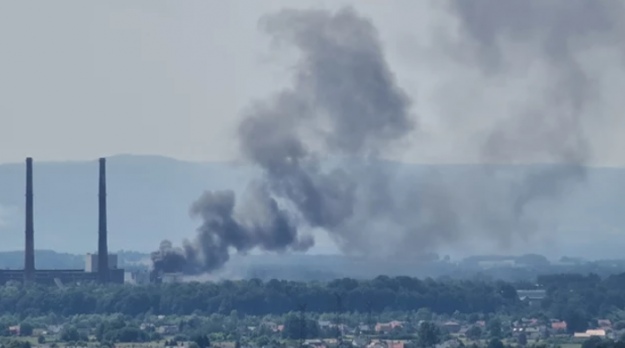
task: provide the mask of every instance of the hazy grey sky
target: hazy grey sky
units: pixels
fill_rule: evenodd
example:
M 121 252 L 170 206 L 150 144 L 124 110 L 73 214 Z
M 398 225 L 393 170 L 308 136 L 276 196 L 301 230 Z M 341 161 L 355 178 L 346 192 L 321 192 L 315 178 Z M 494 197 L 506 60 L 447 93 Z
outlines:
M 497 123 L 512 107 L 539 94 L 548 75 L 533 45 L 543 32 L 538 22 L 530 39 L 519 42 L 505 42 L 508 73 L 498 78 L 485 77 L 478 65 L 453 59 L 445 60 L 448 50 L 458 52 L 462 40 L 451 45 L 452 38 L 463 38 L 456 20 L 440 1 L 423 0 L 365 1 L 275 0 L 155 1 L 59 1 L 2 1 L 0 5 L 0 163 L 18 161 L 29 155 L 41 160 L 92 159 L 99 156 L 122 153 L 157 154 L 192 160 L 228 160 L 237 158 L 236 141 L 233 136 L 240 110 L 255 98 L 264 97 L 289 82 L 289 68 L 295 61 L 289 51 L 274 47 L 258 28 L 259 19 L 265 14 L 287 7 L 324 7 L 337 8 L 350 3 L 375 24 L 384 43 L 388 61 L 400 84 L 413 99 L 420 126 L 408 150 L 396 155 L 407 161 L 432 162 L 464 162 L 481 160 L 482 132 Z M 585 116 L 585 130 L 591 145 L 594 164 L 625 165 L 625 154 L 619 150 L 624 144 L 625 118 L 621 114 L 624 102 L 623 50 L 608 40 L 576 47 L 580 64 L 592 76 L 599 95 L 584 113 L 596 115 L 596 120 Z M 510 160 L 536 161 L 552 160 L 536 150 L 532 155 Z M 492 16 L 510 16 L 516 14 L 511 10 Z

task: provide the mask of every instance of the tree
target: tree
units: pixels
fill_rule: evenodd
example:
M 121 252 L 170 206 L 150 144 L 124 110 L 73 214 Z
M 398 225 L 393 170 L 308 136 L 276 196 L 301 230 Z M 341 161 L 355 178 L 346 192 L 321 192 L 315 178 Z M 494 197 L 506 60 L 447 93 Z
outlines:
M 521 332 L 518 337 L 518 344 L 522 346 L 526 346 L 528 342 L 527 336 L 525 332 Z
M 259 347 L 263 347 L 267 346 L 270 342 L 270 340 L 268 336 L 262 335 L 256 339 L 256 343 Z
M 286 317 L 284 325 L 283 336 L 288 339 L 299 339 L 314 338 L 319 337 L 319 333 L 320 331 L 318 322 L 313 320 L 307 319 L 295 314 L 291 314 Z M 306 321 L 302 323 L 302 318 Z M 305 337 L 301 337 L 303 333 Z
M 80 340 L 80 334 L 76 328 L 74 327 L 66 327 L 61 331 L 60 335 L 60 339 L 65 342 L 76 342 Z
M 416 315 L 416 319 L 420 321 L 431 321 L 432 319 L 432 311 L 427 308 L 421 308 L 417 311 Z
M 494 318 L 488 322 L 488 331 L 491 338 L 501 339 L 502 337 L 502 329 L 501 322 L 498 318 Z
M 601 347 L 603 342 L 601 338 L 599 337 L 591 337 L 583 342 L 582 347 L 583 348 L 599 348 Z
M 565 314 L 563 318 L 567 325 L 567 331 L 570 335 L 576 332 L 583 332 L 587 330 L 589 321 L 588 317 L 583 313 L 579 310 L 575 309 L 568 309 Z
M 33 332 L 34 328 L 33 325 L 27 322 L 23 322 L 25 323 L 20 324 L 20 336 L 31 336 Z
M 417 342 L 417 346 L 421 348 L 427 348 L 432 347 L 440 343 L 441 339 L 441 333 L 438 327 L 434 323 L 430 322 L 424 322 L 419 326 L 418 333 Z
M 494 338 L 490 340 L 487 347 L 490 348 L 505 348 L 505 347 L 502 341 L 498 339 Z
M 472 324 L 476 323 L 479 319 L 479 315 L 476 313 L 471 313 L 468 317 L 468 321 L 471 325 Z
M 465 334 L 468 339 L 475 341 L 481 339 L 482 335 L 482 329 L 478 326 L 472 326 L 467 330 Z
M 18 340 L 12 340 L 7 343 L 7 344 L 3 345 L 7 348 L 31 348 L 31 346 L 30 342 L 26 341 Z
M 46 341 L 44 336 L 43 335 L 39 335 L 38 338 L 37 342 L 40 344 L 44 344 Z
M 206 335 L 197 335 L 192 338 L 192 340 L 195 344 L 196 343 L 199 348 L 207 348 L 211 346 L 211 343 L 209 337 Z

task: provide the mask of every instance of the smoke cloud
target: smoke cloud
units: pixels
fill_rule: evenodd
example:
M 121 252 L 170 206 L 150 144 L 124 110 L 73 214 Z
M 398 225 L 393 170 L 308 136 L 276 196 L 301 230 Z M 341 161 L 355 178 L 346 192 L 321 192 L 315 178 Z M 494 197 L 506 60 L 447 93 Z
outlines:
M 192 206 L 192 213 L 203 220 L 195 242 L 186 242 L 183 250 L 162 249 L 154 255 L 155 265 L 164 268 L 170 257 L 173 263 L 182 258 L 187 261 L 183 271 L 190 273 L 215 270 L 228 261 L 230 248 L 244 252 L 256 247 L 269 251 L 305 250 L 313 245 L 311 236 L 300 236 L 299 226 L 339 231 L 354 214 L 358 193 L 358 183 L 345 165 L 326 169 L 321 160 L 325 154 L 342 157 L 375 158 L 412 130 L 414 121 L 409 112 L 410 100 L 397 85 L 384 57 L 376 30 L 371 22 L 361 17 L 353 9 L 344 9 L 334 14 L 324 11 L 307 11 L 287 10 L 263 18 L 262 27 L 278 44 L 286 44 L 296 47 L 301 54 L 291 88 L 283 91 L 270 100 L 257 103 L 250 108 L 239 128 L 240 147 L 245 158 L 264 170 L 262 179 L 244 199 L 241 209 L 235 211 L 235 195 L 231 192 L 207 192 Z M 282 200 L 295 211 L 295 218 L 280 208 L 276 199 Z
M 269 99 L 249 105 L 238 130 L 241 151 L 245 159 L 262 170 L 262 176 L 239 198 L 230 191 L 204 193 L 192 207 L 191 214 L 202 221 L 196 238 L 177 249 L 165 241 L 153 256 L 155 269 L 196 274 L 218 270 L 228 261 L 232 249 L 242 254 L 257 248 L 274 252 L 305 251 L 314 245 L 310 230 L 324 229 L 345 253 L 420 257 L 442 247 L 459 245 L 477 237 L 488 237 L 501 246 L 509 246 L 539 230 L 541 203 L 557 199 L 585 177 L 585 168 L 592 154 L 587 132 L 601 102 L 601 91 L 591 73 L 593 64 L 585 55 L 589 49 L 607 48 L 622 55 L 625 49 L 619 38 L 623 14 L 620 3 L 578 0 L 557 2 L 502 0 L 447 1 L 442 9 L 457 23 L 456 31 L 441 35 L 434 67 L 446 66 L 471 76 L 487 91 L 471 107 L 459 109 L 470 90 L 459 88 L 454 75 L 441 89 L 440 115 L 428 115 L 445 121 L 451 134 L 461 132 L 469 117 L 479 114 L 483 125 L 471 138 L 481 144 L 474 153 L 484 165 L 478 173 L 461 173 L 452 179 L 435 170 L 408 174 L 396 170 L 396 166 L 383 160 L 385 154 L 400 149 L 419 129 L 413 101 L 399 86 L 385 58 L 375 25 L 349 7 L 336 12 L 317 10 L 286 10 L 264 17 L 260 27 L 279 45 L 295 48 L 299 54 L 291 86 Z M 551 163 L 508 172 L 495 165 L 501 163 Z
M 483 148 L 483 156 L 486 161 L 505 162 L 520 160 L 551 160 L 572 165 L 565 169 L 560 167 L 533 173 L 525 178 L 524 189 L 516 203 L 517 211 L 538 196 L 552 196 L 560 192 L 563 182 L 584 179 L 584 165 L 589 157 L 589 145 L 584 129 L 585 122 L 591 122 L 588 105 L 597 95 L 590 76 L 580 60 L 584 51 L 600 45 L 611 45 L 618 41 L 617 29 L 618 21 L 622 21 L 623 7 L 619 3 L 575 0 L 564 3 L 537 1 L 502 1 L 480 0 L 470 2 L 455 0 L 451 2 L 451 11 L 458 16 L 463 34 L 461 39 L 470 45 L 471 62 L 481 68 L 489 79 L 502 78 L 513 79 L 521 64 L 527 67 L 540 65 L 543 75 L 532 97 L 502 118 L 487 138 Z M 518 57 L 530 58 L 520 64 Z
M 152 254 L 155 269 L 166 273 L 177 272 L 183 272 L 187 274 L 200 274 L 218 269 L 229 260 L 231 247 L 239 252 L 244 253 L 256 247 L 271 251 L 284 251 L 288 249 L 296 251 L 305 251 L 313 245 L 313 239 L 309 236 L 299 236 L 289 213 L 279 208 L 277 202 L 271 197 L 265 187 L 258 185 L 251 185 L 245 197 L 244 204 L 239 210 L 235 212 L 235 194 L 231 191 L 205 192 L 193 205 L 191 209 L 192 216 L 200 218 L 203 222 L 194 241 L 185 241 L 182 248 L 173 248 L 171 241 L 163 241 L 158 251 Z
M 508 213 L 502 214 L 486 209 L 480 211 L 481 220 L 499 220 L 496 224 L 523 234 L 535 230 L 527 210 L 539 201 L 554 200 L 572 189 L 571 184 L 585 180 L 585 167 L 593 157 L 589 132 L 599 124 L 609 124 L 610 115 L 599 106 L 606 100 L 597 69 L 598 58 L 588 54 L 595 51 L 609 57 L 608 69 L 622 70 L 625 46 L 619 38 L 625 18 L 625 8 L 622 3 L 584 0 L 554 2 L 509 0 L 505 1 L 485 0 L 470 1 L 452 0 L 446 3 L 446 8 L 458 22 L 456 37 L 448 37 L 445 48 L 446 58 L 461 70 L 478 72 L 476 82 L 490 93 L 477 111 L 490 115 L 490 129 L 482 134 L 484 141 L 478 153 L 483 163 L 555 163 L 560 165 L 537 166 L 502 185 L 491 184 L 489 190 L 507 190 L 506 199 L 494 201 L 507 207 Z M 453 121 L 467 113 L 451 113 L 446 116 Z M 447 102 L 454 103 L 458 96 L 451 93 L 447 95 Z M 491 200 L 493 196 L 482 195 L 478 201 Z M 498 97 L 504 100 L 503 108 L 497 101 Z M 487 174 L 496 182 L 493 172 Z

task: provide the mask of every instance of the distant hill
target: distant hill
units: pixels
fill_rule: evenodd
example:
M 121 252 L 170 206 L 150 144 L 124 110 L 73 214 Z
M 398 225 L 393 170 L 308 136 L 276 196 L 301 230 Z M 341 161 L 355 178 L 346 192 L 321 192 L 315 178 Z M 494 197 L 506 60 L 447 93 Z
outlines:
M 184 238 L 193 236 L 197 223 L 189 217 L 188 207 L 205 189 L 234 189 L 240 192 L 256 173 L 250 168 L 224 163 L 194 163 L 153 156 L 123 156 L 109 157 L 108 164 L 109 237 L 109 250 L 135 250 L 145 253 L 154 250 L 162 239 L 169 239 L 176 243 Z M 554 227 L 559 233 L 557 242 L 544 245 L 536 244 L 537 250 L 515 250 L 516 253 L 533 252 L 556 258 L 565 255 L 593 258 L 620 258 L 625 247 L 625 170 L 618 168 L 589 168 L 586 181 L 563 200 L 556 210 L 547 212 L 558 216 L 560 224 Z M 98 167 L 96 161 L 46 163 L 35 161 L 35 248 L 82 255 L 97 249 L 97 195 Z M 24 211 L 24 163 L 0 165 L 0 250 L 19 250 L 23 249 Z M 433 172 L 451 182 L 461 182 L 481 173 L 479 165 L 445 165 L 435 166 L 380 162 L 381 167 L 394 167 L 405 177 L 413 178 L 416 183 L 422 175 Z M 527 166 L 499 166 L 502 170 L 514 174 L 529 170 Z
M 579 260 L 564 260 L 554 263 L 550 262 L 540 255 L 531 254 L 510 257 L 492 255 L 476 256 L 457 262 L 451 262 L 447 260 L 434 260 L 416 265 L 414 263 L 389 260 L 385 262 L 337 255 L 262 255 L 236 256 L 221 270 L 210 275 L 202 275 L 196 280 L 245 279 L 255 278 L 267 281 L 271 279 L 284 279 L 302 281 L 325 281 L 347 277 L 361 279 L 371 279 L 380 275 L 393 276 L 408 276 L 462 279 L 499 279 L 509 281 L 535 281 L 536 277 L 543 274 L 576 273 L 582 274 L 593 273 L 604 277 L 625 272 L 625 259 L 617 260 L 606 260 L 590 262 Z M 83 269 L 85 260 L 84 256 L 47 250 L 36 250 L 36 268 L 41 269 Z M 149 269 L 148 255 L 136 252 L 118 251 L 119 266 L 127 270 L 145 270 Z M 0 269 L 22 269 L 24 255 L 20 250 L 11 252 L 0 252 Z M 497 263 L 504 260 L 515 260 L 513 266 L 506 262 Z M 479 261 L 487 261 L 483 266 Z

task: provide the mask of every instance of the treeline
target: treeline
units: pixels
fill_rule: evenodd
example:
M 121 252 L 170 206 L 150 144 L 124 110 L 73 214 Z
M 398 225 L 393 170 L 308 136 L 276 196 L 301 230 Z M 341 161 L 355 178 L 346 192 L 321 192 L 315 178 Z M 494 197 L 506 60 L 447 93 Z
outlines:
M 23 287 L 19 284 L 9 285 L 0 288 L 0 312 L 36 315 L 55 313 L 63 315 L 120 313 L 128 315 L 151 314 L 203 314 L 218 313 L 227 314 L 234 310 L 241 314 L 253 315 L 282 314 L 296 310 L 300 304 L 306 304 L 307 311 L 320 313 L 341 311 L 378 312 L 389 310 L 416 310 L 420 308 L 429 308 L 436 313 L 453 313 L 457 311 L 465 313 L 481 312 L 486 313 L 497 312 L 520 305 L 515 290 L 510 284 L 502 282 L 420 280 L 408 277 L 391 278 L 382 276 L 368 281 L 359 281 L 352 279 L 342 279 L 324 283 L 308 283 L 273 280 L 263 282 L 259 280 L 227 281 L 216 283 L 189 283 L 134 286 L 112 285 L 108 286 L 86 285 L 78 287 L 59 288 L 35 286 Z
M 380 277 L 365 281 L 344 278 L 328 282 L 312 282 L 308 283 L 273 280 L 265 282 L 258 280 L 228 281 L 217 283 L 189 283 L 134 286 L 111 285 L 107 286 L 89 285 L 61 288 L 12 284 L 0 287 L 0 312 L 24 315 L 38 315 L 53 313 L 62 315 L 119 313 L 132 316 L 147 314 L 179 315 L 220 313 L 228 314 L 234 310 L 241 314 L 251 315 L 284 314 L 297 310 L 300 305 L 305 304 L 308 312 L 323 313 L 342 311 L 359 313 L 391 311 L 409 311 L 427 308 L 436 313 L 447 314 L 458 313 L 519 313 L 530 310 L 518 298 L 516 288 L 535 288 L 536 284 L 515 284 L 503 282 L 418 279 L 407 277 Z M 560 275 L 539 277 L 537 285 L 547 289 L 547 298 L 543 301 L 539 310 L 554 317 L 562 317 L 574 310 L 576 315 L 596 317 L 616 308 L 625 308 L 625 274 L 602 279 L 595 275 Z
M 538 277 L 538 283 L 547 290 L 547 297 L 541 302 L 541 309 L 549 313 L 554 317 L 563 317 L 572 315 L 583 318 L 591 318 L 604 317 L 617 310 L 625 308 L 625 273 L 617 275 L 613 275 L 603 279 L 597 275 L 593 274 L 587 275 L 569 274 L 542 276 Z

